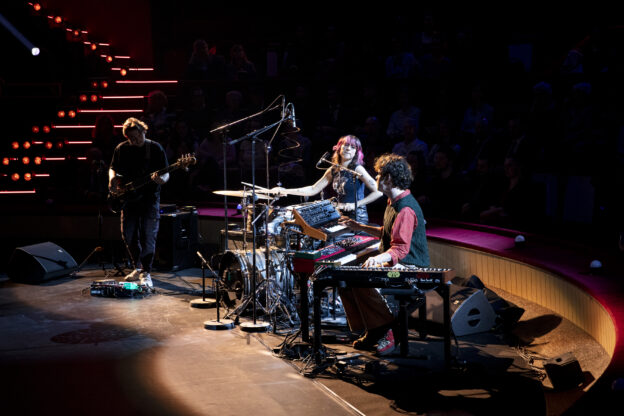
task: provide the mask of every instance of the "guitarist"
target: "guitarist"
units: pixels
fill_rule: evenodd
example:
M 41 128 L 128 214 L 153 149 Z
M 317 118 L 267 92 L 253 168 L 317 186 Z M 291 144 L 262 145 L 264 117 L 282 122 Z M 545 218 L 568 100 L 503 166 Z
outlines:
M 123 239 L 131 259 L 134 270 L 125 277 L 125 281 L 137 281 L 151 289 L 153 285 L 150 274 L 155 251 L 155 247 L 160 217 L 160 187 L 169 180 L 169 172 L 160 176 L 155 172 L 167 167 L 168 163 L 165 152 L 160 144 L 145 137 L 149 126 L 135 118 L 129 118 L 124 122 L 122 130 L 123 136 L 128 140 L 121 143 L 115 148 L 109 170 L 109 190 L 113 195 L 124 190 L 123 185 L 150 175 L 151 182 L 135 190 L 128 195 L 121 213 L 121 231 Z

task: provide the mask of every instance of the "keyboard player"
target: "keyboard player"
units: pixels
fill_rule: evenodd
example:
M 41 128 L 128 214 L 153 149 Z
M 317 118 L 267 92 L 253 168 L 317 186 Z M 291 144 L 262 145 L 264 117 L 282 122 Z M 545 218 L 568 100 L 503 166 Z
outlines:
M 380 238 L 380 254 L 370 257 L 364 262 L 363 267 L 394 266 L 398 265 L 424 267 L 429 267 L 429 256 L 425 230 L 425 223 L 421 208 L 409 190 L 412 179 L 411 169 L 404 157 L 393 154 L 385 154 L 376 159 L 374 168 L 377 173 L 377 187 L 388 199 L 381 228 L 361 223 L 348 217 L 341 218 L 341 222 L 355 231 L 363 231 Z M 352 331 L 366 330 L 364 336 L 354 342 L 353 347 L 359 349 L 371 349 L 377 344 L 376 349 L 379 356 L 391 353 L 395 347 L 395 337 L 392 329 L 394 318 L 383 297 L 374 288 L 346 288 L 339 290 L 345 312 Z
M 324 174 L 315 184 L 299 188 L 286 189 L 279 187 L 272 188 L 271 192 L 275 194 L 306 196 L 313 196 L 318 194 L 330 184 L 337 195 L 338 204 L 337 208 L 341 214 L 363 223 L 368 223 L 368 213 L 365 206 L 381 197 L 382 193 L 378 191 L 375 181 L 363 166 L 363 154 L 360 140 L 355 135 L 347 135 L 340 138 L 333 148 L 334 152 L 331 158 L 332 166 L 326 170 Z M 365 186 L 371 192 L 365 197 Z M 317 168 L 322 162 L 325 156 L 317 164 Z M 354 210 L 357 200 L 357 212 Z

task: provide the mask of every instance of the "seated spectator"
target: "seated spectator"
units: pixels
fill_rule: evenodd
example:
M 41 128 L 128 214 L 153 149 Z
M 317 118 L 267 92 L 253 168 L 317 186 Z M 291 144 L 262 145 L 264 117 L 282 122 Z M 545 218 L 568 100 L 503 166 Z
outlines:
M 404 133 L 405 120 L 410 119 L 415 123 L 415 128 L 417 132 L 420 131 L 420 124 L 421 110 L 411 103 L 409 92 L 405 89 L 401 89 L 398 93 L 398 109 L 391 114 L 389 122 L 386 132 L 386 135 L 392 140 L 394 140 L 402 138 Z
M 495 204 L 480 213 L 480 221 L 486 224 L 521 230 L 533 230 L 541 226 L 545 210 L 545 200 L 544 189 L 532 181 L 530 177 L 525 174 L 524 168 L 520 160 L 514 157 L 506 157 L 504 164 L 504 172 L 506 180 L 506 184 Z
M 419 71 L 419 65 L 417 60 L 407 47 L 399 38 L 395 37 L 391 39 L 391 53 L 386 57 L 385 64 L 385 77 L 388 79 L 398 79 L 405 80 L 414 77 Z
M 149 126 L 148 131 L 149 139 L 159 142 L 164 148 L 166 145 L 171 132 L 172 119 L 173 115 L 169 112 L 167 107 L 168 103 L 168 99 L 165 93 L 160 90 L 152 90 L 147 97 L 147 107 L 141 119 L 144 122 Z
M 505 182 L 504 178 L 498 170 L 494 168 L 494 164 L 491 160 L 491 157 L 486 151 L 479 155 L 475 170 L 466 173 L 462 181 L 462 196 L 461 219 L 470 222 L 480 222 L 480 213 L 499 203 L 500 195 L 504 188 Z
M 416 197 L 426 215 L 439 218 L 454 219 L 458 218 L 460 211 L 460 193 L 461 185 L 459 177 L 454 168 L 455 152 L 448 146 L 441 146 L 436 153 L 434 159 L 434 164 L 428 177 L 424 192 Z
M 477 120 L 485 119 L 489 120 L 493 119 L 494 108 L 486 102 L 482 85 L 478 84 L 473 87 L 471 93 L 471 101 L 469 106 L 465 110 L 460 128 L 461 132 L 466 136 L 468 140 L 475 134 L 475 128 Z
M 227 79 L 232 81 L 247 80 L 256 78 L 256 68 L 253 62 L 248 59 L 245 50 L 241 44 L 234 44 L 230 50 L 230 55 L 226 67 Z
M 428 144 L 418 138 L 417 133 L 417 122 L 412 119 L 406 119 L 404 124 L 403 135 L 403 140 L 395 144 L 392 149 L 392 153 L 403 156 L 407 156 L 411 151 L 420 152 L 424 158 L 428 153 Z
M 209 133 L 211 123 L 214 115 L 208 106 L 206 95 L 203 88 L 198 85 L 194 85 L 190 89 L 187 107 L 182 111 L 182 116 L 188 123 L 190 128 L 196 132 L 200 139 L 206 137 Z
M 216 54 L 216 47 L 210 48 L 206 40 L 198 39 L 193 44 L 193 49 L 192 54 L 186 69 L 185 78 L 192 80 L 223 80 L 225 77 L 225 61 L 223 56 Z

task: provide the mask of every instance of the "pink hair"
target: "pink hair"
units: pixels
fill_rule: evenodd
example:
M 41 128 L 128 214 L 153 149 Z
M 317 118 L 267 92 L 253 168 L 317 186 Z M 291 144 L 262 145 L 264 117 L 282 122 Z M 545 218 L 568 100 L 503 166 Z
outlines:
M 362 150 L 362 146 L 360 140 L 356 136 L 352 135 L 347 135 L 340 138 L 336 145 L 332 148 L 334 152 L 332 159 L 334 163 L 340 163 L 340 150 L 343 145 L 348 144 L 356 146 L 356 154 L 354 158 L 357 165 L 363 165 L 364 155 Z

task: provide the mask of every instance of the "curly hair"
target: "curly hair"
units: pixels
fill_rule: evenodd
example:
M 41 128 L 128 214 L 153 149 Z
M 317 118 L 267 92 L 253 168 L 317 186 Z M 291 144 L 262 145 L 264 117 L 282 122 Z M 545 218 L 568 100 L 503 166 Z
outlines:
M 133 117 L 129 117 L 124 123 L 122 128 L 122 132 L 125 138 L 126 136 L 127 138 L 127 132 L 130 130 L 136 130 L 140 133 L 146 132 L 148 129 L 148 125 L 140 120 Z
M 408 189 L 412 183 L 413 177 L 411 168 L 404 157 L 394 154 L 388 153 L 382 155 L 375 159 L 374 168 L 377 173 L 383 178 L 387 175 L 389 175 L 392 181 L 394 187 L 402 189 Z

